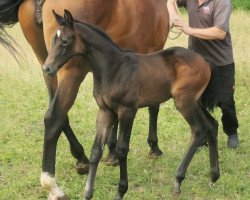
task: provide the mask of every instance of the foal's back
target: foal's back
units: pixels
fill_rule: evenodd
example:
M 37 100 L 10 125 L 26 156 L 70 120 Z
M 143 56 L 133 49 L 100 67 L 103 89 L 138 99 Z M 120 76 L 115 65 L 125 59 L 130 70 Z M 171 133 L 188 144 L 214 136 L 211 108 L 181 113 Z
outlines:
M 137 95 L 138 107 L 142 107 L 152 105 L 166 101 L 170 98 L 175 98 L 181 95 L 186 94 L 192 97 L 196 100 L 198 100 L 205 89 L 210 79 L 211 73 L 210 68 L 208 64 L 201 56 L 190 50 L 180 47 L 173 47 L 162 51 L 146 55 L 139 54 L 135 54 L 138 59 L 138 64 L 137 75 L 133 76 L 131 82 L 135 82 L 137 86 Z

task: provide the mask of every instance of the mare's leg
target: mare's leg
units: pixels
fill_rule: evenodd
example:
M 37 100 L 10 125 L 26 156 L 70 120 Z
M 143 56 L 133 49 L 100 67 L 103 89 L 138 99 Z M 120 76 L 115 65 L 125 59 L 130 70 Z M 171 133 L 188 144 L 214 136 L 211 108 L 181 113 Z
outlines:
M 35 16 L 35 1 L 23 1 L 19 8 L 19 21 L 24 35 L 31 46 L 35 54 L 41 65 L 44 63 L 47 57 L 47 50 L 45 44 L 43 32 L 43 28 L 42 24 L 37 24 Z M 63 130 L 66 136 L 69 141 L 72 154 L 77 160 L 77 165 L 76 167 L 79 174 L 87 173 L 86 167 L 87 159 L 84 153 L 83 148 L 76 138 L 71 128 L 67 117 L 64 125 Z M 49 97 L 49 103 L 51 103 L 55 93 L 57 86 L 57 77 L 49 77 L 45 75 L 44 78 L 46 85 L 48 89 Z
M 89 161 L 84 152 L 84 150 L 82 146 L 77 139 L 74 133 L 69 124 L 69 122 L 68 115 L 64 123 L 63 131 L 65 134 L 69 142 L 70 146 L 71 153 L 73 156 L 77 161 L 76 166 L 76 170 L 78 174 L 87 174 L 89 169 L 89 164 L 88 166 Z
M 112 128 L 111 132 L 108 139 L 107 143 L 109 150 L 107 158 L 106 157 L 105 161 L 107 165 L 112 165 L 116 166 L 118 164 L 117 155 L 116 147 L 117 143 L 117 137 L 118 125 L 118 121 L 117 121 Z
M 149 112 L 149 132 L 147 141 L 151 149 L 149 154 L 156 157 L 161 156 L 163 153 L 160 149 L 158 145 L 157 128 L 157 122 L 159 109 L 159 105 L 155 105 L 148 108 Z
M 200 107 L 192 100 L 190 101 L 185 101 L 183 98 L 181 102 L 181 100 L 175 100 L 175 105 L 176 107 L 181 113 L 190 126 L 191 130 L 191 138 L 189 146 L 187 151 L 182 161 L 177 170 L 175 183 L 174 186 L 174 193 L 175 195 L 179 195 L 181 191 L 180 192 L 180 188 L 181 184 L 185 177 L 185 174 L 190 163 L 197 149 L 200 145 L 204 136 L 206 129 L 206 127 L 202 119 Z M 180 99 L 182 98 L 178 98 L 176 99 Z
M 210 181 L 209 185 L 212 186 L 218 179 L 220 175 L 219 168 L 218 148 L 218 141 L 217 137 L 218 135 L 218 123 L 205 108 L 202 108 L 205 118 L 205 119 L 208 123 L 207 122 L 208 126 L 207 136 L 209 147 L 210 166 Z
M 62 130 L 64 133 L 70 145 L 70 150 L 72 155 L 77 161 L 76 160 L 76 165 L 75 167 L 78 174 L 87 174 L 88 172 L 89 167 L 88 164 L 88 159 L 86 155 L 85 154 L 83 146 L 80 143 L 76 137 L 70 125 L 68 116 L 66 113 L 66 117 L 65 120 L 63 124 Z M 49 102 L 49 107 L 53 106 L 53 100 L 55 97 L 55 92 L 57 89 L 57 80 L 54 79 L 57 79 L 53 77 L 49 77 L 45 75 L 44 74 L 45 81 L 47 86 L 50 99 Z M 82 75 L 85 77 L 86 73 Z
M 88 165 L 88 159 L 86 155 L 85 154 L 83 146 L 80 143 L 76 137 L 70 125 L 68 115 L 66 115 L 65 121 L 64 121 L 62 129 L 68 141 L 69 141 L 71 153 L 73 157 L 77 160 L 76 165 L 76 167 L 75 167 L 78 174 L 87 174 L 89 166 Z M 54 79 L 57 79 L 53 77 L 49 77 L 45 75 L 44 76 L 45 80 L 48 90 L 50 99 L 49 104 L 49 106 L 50 108 L 52 103 L 53 105 L 53 100 L 55 97 L 55 92 L 57 89 L 57 80 Z M 87 72 L 81 72 L 83 78 L 84 78 Z M 78 88 L 80 87 L 78 86 L 77 86 Z M 81 82 L 83 81 L 82 79 Z
M 41 182 L 42 187 L 49 191 L 49 199 L 65 199 L 67 198 L 63 191 L 57 186 L 55 179 L 55 166 L 56 148 L 58 139 L 64 127 L 65 121 L 67 118 L 67 114 L 69 110 L 72 106 L 75 100 L 80 85 L 82 81 L 81 71 L 73 67 L 63 72 L 63 76 L 60 80 L 56 92 L 47 112 L 44 121 L 45 125 L 44 146 L 42 167 Z
M 66 113 L 66 117 L 65 120 L 63 124 L 62 130 L 64 133 L 68 141 L 69 141 L 71 153 L 73 157 L 77 160 L 76 165 L 76 167 L 75 167 L 78 174 L 87 174 L 89 166 L 88 165 L 88 159 L 85 154 L 83 146 L 80 143 L 76 137 L 70 125 L 68 116 Z M 49 102 L 49 107 L 53 107 L 53 99 L 56 98 L 57 98 L 55 92 L 57 89 L 57 80 L 54 79 L 57 79 L 52 77 L 52 78 L 45 75 L 44 77 L 48 90 L 50 99 Z M 85 77 L 86 73 L 81 76 Z
M 120 168 L 120 178 L 118 187 L 118 191 L 116 195 L 115 200 L 121 200 L 127 191 L 128 189 L 128 183 L 127 162 L 127 157 L 129 149 L 129 144 L 133 122 L 135 117 L 136 111 L 131 109 L 125 108 L 121 108 L 123 109 L 119 109 L 118 114 L 120 128 L 117 146 L 117 152 Z
M 93 196 L 95 178 L 98 165 L 103 153 L 104 148 L 113 125 L 114 125 L 115 114 L 110 110 L 108 108 L 102 109 L 104 108 L 100 108 L 98 113 L 97 120 L 97 126 L 96 135 L 94 143 L 92 147 L 90 159 L 89 161 L 90 165 L 88 178 L 85 189 L 85 193 L 84 198 L 87 200 L 91 199 Z

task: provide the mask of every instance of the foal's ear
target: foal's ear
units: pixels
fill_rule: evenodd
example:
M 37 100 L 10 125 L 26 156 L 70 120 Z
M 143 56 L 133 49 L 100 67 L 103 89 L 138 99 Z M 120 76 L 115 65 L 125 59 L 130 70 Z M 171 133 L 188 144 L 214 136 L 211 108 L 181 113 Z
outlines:
M 72 28 L 73 26 L 73 19 L 72 15 L 68 10 L 64 9 L 64 18 L 68 26 Z
M 57 22 L 60 26 L 64 26 L 66 24 L 65 20 L 62 16 L 58 15 L 53 9 L 53 13 L 55 18 Z

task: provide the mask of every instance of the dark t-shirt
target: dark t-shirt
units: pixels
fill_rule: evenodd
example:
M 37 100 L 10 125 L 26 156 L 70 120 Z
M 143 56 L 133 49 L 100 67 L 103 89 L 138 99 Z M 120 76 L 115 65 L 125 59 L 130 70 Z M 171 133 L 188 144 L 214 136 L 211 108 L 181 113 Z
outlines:
M 214 66 L 221 66 L 233 63 L 233 57 L 231 37 L 229 30 L 229 21 L 232 10 L 231 1 L 229 0 L 206 0 L 203 4 L 199 6 L 197 0 L 177 0 L 178 6 L 184 6 L 187 10 L 189 18 L 189 26 L 193 28 L 205 28 L 216 27 L 222 30 L 226 31 L 226 37 L 222 40 L 207 40 L 201 39 L 191 36 L 189 38 L 188 48 L 200 54 L 205 58 L 207 62 Z

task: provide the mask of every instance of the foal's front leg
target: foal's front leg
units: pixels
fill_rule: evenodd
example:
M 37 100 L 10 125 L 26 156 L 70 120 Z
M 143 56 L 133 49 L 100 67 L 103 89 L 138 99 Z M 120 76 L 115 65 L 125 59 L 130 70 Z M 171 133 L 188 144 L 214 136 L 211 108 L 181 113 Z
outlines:
M 112 111 L 107 108 L 103 109 L 104 108 L 100 108 L 98 113 L 97 120 L 96 135 L 94 143 L 92 147 L 91 154 L 89 161 L 90 165 L 88 178 L 85 189 L 85 194 L 84 198 L 87 200 L 91 199 L 93 196 L 94 184 L 98 165 L 103 153 L 104 147 L 106 143 L 111 130 L 115 119 L 115 115 Z
M 136 110 L 132 109 L 125 108 L 121 108 L 120 110 L 119 108 L 118 115 L 120 128 L 117 146 L 117 154 L 119 162 L 120 168 L 120 178 L 118 187 L 118 191 L 116 195 L 115 200 L 121 200 L 127 191 L 128 189 L 128 183 L 127 162 L 127 157 L 129 149 L 129 144 L 134 118 L 135 118 Z

